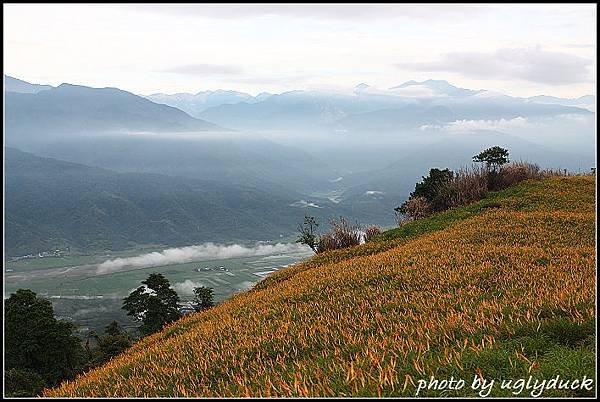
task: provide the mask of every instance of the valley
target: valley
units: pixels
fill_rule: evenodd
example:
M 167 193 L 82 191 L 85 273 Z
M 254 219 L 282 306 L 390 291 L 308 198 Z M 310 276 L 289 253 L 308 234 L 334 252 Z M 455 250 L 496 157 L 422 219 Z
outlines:
M 288 252 L 251 257 L 196 261 L 192 262 L 149 267 L 124 268 L 114 272 L 99 273 L 99 265 L 107 260 L 132 257 L 145 253 L 158 252 L 163 249 L 155 246 L 117 252 L 67 256 L 60 258 L 43 258 L 6 262 L 4 280 L 6 297 L 20 288 L 30 289 L 51 301 L 57 316 L 77 324 L 82 336 L 90 330 L 102 331 L 106 325 L 115 320 L 133 333 L 137 324 L 121 310 L 122 299 L 138 286 L 150 273 L 157 272 L 164 274 L 178 293 L 183 304 L 187 304 L 193 297 L 193 288 L 197 286 L 205 286 L 213 288 L 216 302 L 221 302 L 235 294 L 250 288 L 269 274 L 289 265 L 300 261 L 313 254 L 310 250 L 292 249 Z
M 394 208 L 405 200 L 417 180 L 433 166 L 460 169 L 468 164 L 473 154 L 486 147 L 500 145 L 510 149 L 512 160 L 534 160 L 543 168 L 566 168 L 575 172 L 586 172 L 595 162 L 588 145 L 593 144 L 594 96 L 571 99 L 551 97 L 518 98 L 481 90 L 462 89 L 442 80 L 409 81 L 383 91 L 362 83 L 350 94 L 300 90 L 255 96 L 235 91 L 208 91 L 189 94 L 139 96 L 117 88 L 97 88 L 67 84 L 56 86 L 34 84 L 6 76 L 6 139 L 5 156 L 6 186 L 5 297 L 20 288 L 28 288 L 51 300 L 57 315 L 77 323 L 83 331 L 102 328 L 114 318 L 131 331 L 135 324 L 120 310 L 121 302 L 150 272 L 164 273 L 185 303 L 195 285 L 213 287 L 218 302 L 250 287 L 281 267 L 301 261 L 312 254 L 306 251 L 250 257 L 208 259 L 123 268 L 101 273 L 97 267 L 108 259 L 129 258 L 171 248 L 208 243 L 252 245 L 295 242 L 297 226 L 306 214 L 314 216 L 325 231 L 331 218 L 345 217 L 365 225 L 396 226 Z M 554 133 L 569 126 L 576 142 Z M 410 95 L 416 90 L 431 94 L 425 97 Z M 13 259 L 41 254 L 44 258 Z

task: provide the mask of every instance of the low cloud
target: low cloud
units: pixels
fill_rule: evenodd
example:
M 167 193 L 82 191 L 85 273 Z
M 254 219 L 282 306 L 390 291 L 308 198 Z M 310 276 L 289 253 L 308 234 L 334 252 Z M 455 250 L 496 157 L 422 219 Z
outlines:
M 276 254 L 306 252 L 308 248 L 302 245 L 294 243 L 260 244 L 250 247 L 235 244 L 226 246 L 212 243 L 203 243 L 205 244 L 184 247 L 167 249 L 160 252 L 156 252 L 144 254 L 138 256 L 108 260 L 100 264 L 97 269 L 97 274 L 105 274 L 118 271 L 129 268 L 145 268 L 200 261 L 261 256 Z
M 300 207 L 304 208 L 309 207 L 318 208 L 322 208 L 322 207 L 312 202 L 309 202 L 305 200 L 300 200 L 290 204 L 290 206 L 295 207 Z
M 429 130 L 442 130 L 454 132 L 481 130 L 502 130 L 528 127 L 532 125 L 526 118 L 521 117 L 517 117 L 512 119 L 484 120 L 459 120 L 443 125 L 424 125 L 419 128 L 424 131 Z
M 240 74 L 244 71 L 240 67 L 228 65 L 219 65 L 211 64 L 197 63 L 195 64 L 191 64 L 176 66 L 162 71 L 164 72 L 189 75 L 235 75 Z
M 205 286 L 203 283 L 199 282 L 195 282 L 191 280 L 187 279 L 186 281 L 176 283 L 172 286 L 177 293 L 187 295 L 192 295 L 194 292 L 194 288 L 198 287 Z
M 462 132 L 482 130 L 507 131 L 537 128 L 556 124 L 559 122 L 569 121 L 574 123 L 583 124 L 590 118 L 586 115 L 570 114 L 563 114 L 556 116 L 532 119 L 521 117 L 510 119 L 482 120 L 459 120 L 443 125 L 424 125 L 418 128 L 423 131 L 434 130 L 452 132 Z
M 469 78 L 480 79 L 516 79 L 551 85 L 558 85 L 591 82 L 592 78 L 587 66 L 592 65 L 592 60 L 566 53 L 545 51 L 540 47 L 526 48 L 500 49 L 492 53 L 482 52 L 461 52 L 447 53 L 437 60 L 426 62 L 411 62 L 397 63 L 396 66 L 403 69 L 419 71 L 457 73 Z

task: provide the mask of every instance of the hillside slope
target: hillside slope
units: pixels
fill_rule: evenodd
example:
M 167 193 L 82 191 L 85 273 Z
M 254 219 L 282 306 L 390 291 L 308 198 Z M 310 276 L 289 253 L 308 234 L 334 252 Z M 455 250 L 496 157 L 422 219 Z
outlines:
M 356 248 L 329 253 L 277 272 L 251 291 L 239 295 L 211 310 L 185 317 L 159 333 L 139 341 L 130 350 L 100 368 L 44 394 L 52 396 L 415 396 L 418 381 L 434 375 L 438 379 L 463 378 L 467 385 L 459 391 L 421 391 L 420 395 L 478 395 L 470 386 L 475 376 L 489 379 L 549 379 L 559 375 L 562 379 L 595 378 L 595 176 L 576 176 L 529 182 L 491 195 L 477 204 L 454 210 L 387 232 L 377 240 Z M 545 390 L 544 396 L 594 395 L 595 390 Z M 513 391 L 496 386 L 490 396 L 511 396 Z M 527 389 L 520 395 L 530 396 Z

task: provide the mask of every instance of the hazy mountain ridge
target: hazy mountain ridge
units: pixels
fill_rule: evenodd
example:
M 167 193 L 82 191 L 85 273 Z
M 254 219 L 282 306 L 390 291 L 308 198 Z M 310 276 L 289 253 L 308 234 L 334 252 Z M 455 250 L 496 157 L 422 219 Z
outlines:
M 11 94 L 7 98 L 7 108 L 11 108 L 9 126 L 11 130 L 29 132 L 39 128 L 18 118 L 20 109 L 34 109 L 43 116 L 50 114 L 53 118 L 46 122 L 44 130 L 70 131 L 75 130 L 109 130 L 165 132 L 220 130 L 213 122 L 221 126 L 240 130 L 343 131 L 362 134 L 369 130 L 388 132 L 417 127 L 424 124 L 437 124 L 454 120 L 505 119 L 574 114 L 588 114 L 595 109 L 595 97 L 590 95 L 574 99 L 560 98 L 542 95 L 526 98 L 514 97 L 481 89 L 475 90 L 460 88 L 442 80 L 427 80 L 421 82 L 409 81 L 382 91 L 363 83 L 358 85 L 352 94 L 297 90 L 276 94 L 263 93 L 256 96 L 231 90 L 202 91 L 197 93 L 155 94 L 142 97 L 114 88 L 92 88 L 67 84 L 44 91 L 44 96 L 29 97 Z M 70 115 L 65 115 L 65 109 L 53 108 L 44 102 L 54 104 L 76 103 Z M 78 113 L 87 113 L 85 125 L 77 125 Z M 439 112 L 443 108 L 446 114 L 440 119 Z M 92 98 L 99 104 L 89 104 Z M 150 101 L 144 105 L 142 99 Z M 20 81 L 27 85 L 37 86 Z
M 49 85 L 45 85 L 33 84 L 10 76 L 4 75 L 4 85 L 5 91 L 11 92 L 24 93 L 37 93 L 41 91 L 53 88 L 53 87 Z
M 267 98 L 272 94 L 262 93 L 256 96 L 241 92 L 230 90 L 219 90 L 212 91 L 202 91 L 195 94 L 187 93 L 166 94 L 158 93 L 145 96 L 144 97 L 154 102 L 164 104 L 178 108 L 195 117 L 199 117 L 200 113 L 209 108 L 214 106 L 218 106 L 224 104 L 234 104 L 242 102 L 251 103 L 256 103 Z
M 223 131 L 221 127 L 199 119 L 195 119 L 179 109 L 155 103 L 128 92 L 115 88 L 96 88 L 67 84 L 61 84 L 60 86 L 35 93 L 5 92 L 6 139 L 7 145 L 21 146 L 25 143 L 45 141 L 61 137 L 84 137 L 107 133 L 126 132 L 164 132 Z M 31 118 L 34 113 L 36 118 Z
M 445 81 L 437 80 L 430 80 L 421 82 L 410 81 L 386 90 L 377 90 L 364 83 L 357 86 L 353 94 L 339 94 L 314 91 L 293 91 L 271 96 L 263 101 L 250 104 L 242 103 L 214 106 L 203 111 L 199 116 L 219 124 L 228 123 L 230 127 L 240 130 L 257 128 L 277 130 L 286 127 L 292 130 L 341 130 L 363 134 L 368 130 L 393 132 L 405 128 L 415 128 L 424 123 L 433 123 L 439 121 L 438 110 L 445 107 L 448 111 L 447 116 L 444 120 L 477 119 L 510 119 L 518 117 L 534 117 L 567 114 L 587 114 L 591 113 L 588 109 L 572 106 L 576 103 L 558 98 L 554 103 L 542 102 L 539 98 L 531 99 L 519 98 L 501 94 L 495 94 L 485 90 L 473 90 L 456 87 Z M 410 108 L 410 116 L 403 115 L 404 108 Z M 421 115 L 420 119 L 410 119 L 415 114 Z M 373 114 L 380 114 L 373 120 Z
M 587 109 L 593 112 L 597 111 L 596 110 L 596 100 L 595 96 L 591 95 L 586 95 L 576 98 L 562 98 L 542 95 L 526 98 L 527 101 L 540 103 L 565 105 L 570 106 L 574 106 Z
M 329 189 L 329 179 L 337 177 L 335 169 L 300 149 L 281 145 L 265 139 L 257 138 L 248 138 L 235 134 L 225 134 L 203 138 L 175 138 L 167 136 L 140 135 L 136 136 L 108 136 L 88 139 L 57 141 L 36 149 L 39 154 L 93 166 L 101 167 L 123 172 L 154 173 L 217 181 L 231 184 L 252 186 L 276 193 L 286 193 L 293 197 L 300 197 L 303 193 Z
M 57 248 L 72 247 L 85 250 L 120 249 L 142 244 L 186 245 L 208 241 L 237 241 L 264 240 L 293 234 L 297 222 L 301 221 L 305 210 L 292 205 L 297 199 L 245 186 L 238 186 L 212 181 L 143 173 L 121 173 L 55 159 L 41 157 L 12 148 L 5 148 L 6 178 L 6 251 L 8 255 L 19 255 Z M 336 215 L 330 204 L 320 202 L 320 208 L 312 208 L 315 215 L 324 218 Z
M 475 90 L 460 88 L 455 86 L 444 80 L 434 80 L 430 79 L 425 81 L 419 82 L 412 80 L 390 88 L 388 90 L 396 95 L 400 95 L 403 89 L 409 88 L 410 89 L 425 89 L 431 91 L 431 96 L 444 96 L 463 97 L 475 95 L 484 91 L 485 90 Z M 423 91 L 423 95 L 425 95 L 426 91 Z

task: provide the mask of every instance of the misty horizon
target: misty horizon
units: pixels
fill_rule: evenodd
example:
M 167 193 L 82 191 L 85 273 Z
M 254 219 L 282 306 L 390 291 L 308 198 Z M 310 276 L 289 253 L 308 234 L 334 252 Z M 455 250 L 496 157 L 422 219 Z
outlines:
M 595 93 L 595 6 L 582 4 L 527 5 L 351 4 L 263 4 L 233 5 L 223 4 L 85 5 L 27 5 L 5 4 L 5 71 L 27 81 L 55 85 L 68 82 L 94 87 L 117 87 L 138 94 L 197 92 L 201 90 L 233 89 L 255 95 L 261 92 L 280 93 L 295 89 L 332 91 L 350 88 L 363 82 L 378 88 L 389 88 L 410 80 L 423 81 L 430 78 L 445 80 L 463 88 L 483 88 L 522 97 L 544 94 L 572 98 Z
M 300 92 L 349 96 L 357 95 L 361 92 L 372 95 L 391 95 L 404 96 L 400 93 L 394 93 L 393 89 L 409 84 L 422 84 L 428 82 L 441 82 L 462 89 L 485 92 L 491 94 L 502 94 L 517 97 L 522 97 L 511 93 L 495 91 L 484 88 L 470 88 L 457 86 L 452 82 L 431 78 L 427 78 L 420 81 L 409 79 L 405 81 L 394 84 L 388 87 L 377 87 L 364 82 L 357 82 L 356 85 L 341 88 L 331 89 L 312 89 L 304 87 L 298 87 L 278 92 L 270 92 L 259 89 L 253 93 L 245 92 L 242 88 L 233 86 L 213 89 L 204 88 L 194 89 L 190 88 L 186 90 L 177 92 L 166 92 L 138 93 L 112 85 L 104 86 L 96 86 L 67 81 L 54 85 L 44 82 L 40 82 L 28 81 L 16 74 L 5 74 L 5 77 L 13 78 L 26 83 L 36 85 L 48 86 L 56 88 L 62 85 L 85 87 L 97 89 L 119 89 L 137 95 L 151 99 L 153 96 L 164 95 L 172 96 L 181 95 L 190 95 L 195 96 L 219 93 L 229 93 L 234 92 L 254 98 L 259 98 L 262 96 L 281 95 L 289 93 Z M 595 97 L 595 90 L 590 90 L 589 92 L 570 97 L 565 97 L 557 95 L 551 91 L 536 93 L 522 98 L 533 98 L 541 96 L 546 96 L 574 100 L 590 96 Z M 406 96 L 418 98 L 430 96 L 435 96 L 434 94 L 418 93 L 407 93 Z

